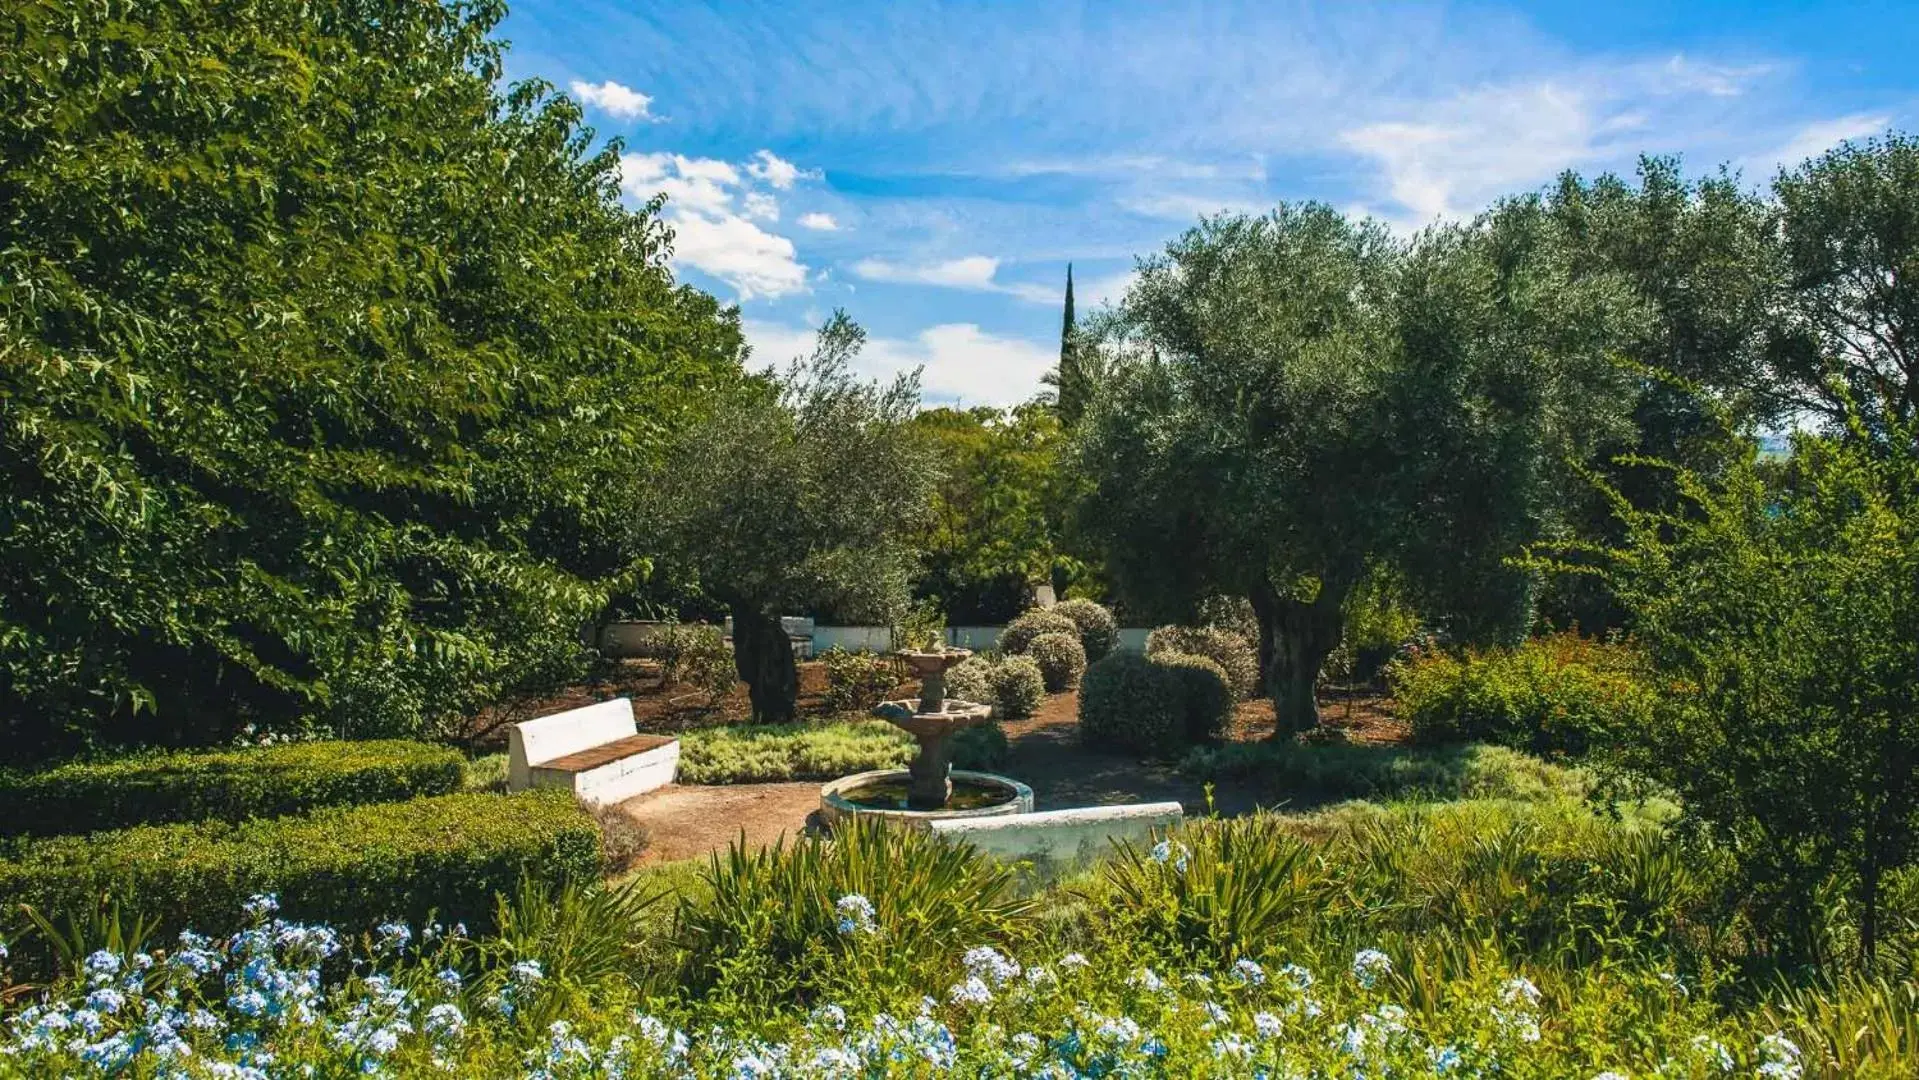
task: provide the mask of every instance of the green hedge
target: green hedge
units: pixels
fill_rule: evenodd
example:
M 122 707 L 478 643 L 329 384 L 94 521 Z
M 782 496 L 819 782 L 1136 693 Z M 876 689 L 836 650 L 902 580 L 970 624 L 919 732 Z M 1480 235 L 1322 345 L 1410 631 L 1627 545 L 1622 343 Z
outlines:
M 1399 710 L 1420 742 L 1487 741 L 1541 755 L 1584 754 L 1595 735 L 1611 727 L 1634 724 L 1652 708 L 1653 690 L 1641 674 L 1639 657 L 1626 645 L 1596 641 L 1565 632 L 1529 640 L 1516 648 L 1418 654 L 1391 667 L 1390 679 Z
M 359 928 L 386 918 L 465 920 L 471 927 L 489 925 L 496 893 L 511 891 L 524 875 L 551 881 L 598 876 L 601 858 L 598 826 L 567 791 L 545 790 L 506 795 L 465 793 L 356 807 L 327 808 L 308 815 L 234 823 L 212 822 L 144 826 L 81 837 L 54 837 L 23 841 L 0 865 L 0 933 L 18 941 L 24 903 L 56 921 L 87 915 L 110 896 L 127 911 L 158 920 L 162 933 L 189 927 L 204 932 L 222 932 L 242 924 L 242 904 L 254 893 L 278 894 L 285 917 Z
M 76 834 L 148 824 L 210 820 L 235 822 L 257 817 L 278 817 L 328 806 L 392 801 L 458 791 L 462 781 L 462 758 L 449 748 L 408 741 L 305 742 L 224 751 L 159 753 L 95 762 L 76 762 L 38 773 L 0 776 L 0 835 L 45 835 Z

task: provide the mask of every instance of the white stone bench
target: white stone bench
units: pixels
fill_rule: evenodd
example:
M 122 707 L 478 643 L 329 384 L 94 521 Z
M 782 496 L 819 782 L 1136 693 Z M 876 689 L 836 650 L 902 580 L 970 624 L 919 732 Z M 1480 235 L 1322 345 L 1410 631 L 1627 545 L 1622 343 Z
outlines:
M 592 805 L 616 803 L 673 782 L 681 752 L 678 740 L 669 736 L 638 734 L 630 700 L 624 697 L 509 726 L 508 789 L 516 791 L 536 787 L 560 787 L 573 791 L 579 799 Z
M 1181 803 L 1170 802 L 1073 808 L 993 817 L 933 821 L 929 826 L 935 834 L 967 842 L 988 856 L 1011 861 L 1030 861 L 1063 866 L 1086 862 L 1110 854 L 1115 841 L 1146 842 L 1156 830 L 1163 832 L 1183 820 Z

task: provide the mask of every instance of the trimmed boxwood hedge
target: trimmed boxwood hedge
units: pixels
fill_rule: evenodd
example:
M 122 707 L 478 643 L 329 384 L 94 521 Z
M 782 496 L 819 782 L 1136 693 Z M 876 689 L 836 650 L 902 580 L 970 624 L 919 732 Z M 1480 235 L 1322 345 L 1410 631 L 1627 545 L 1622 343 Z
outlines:
M 203 932 L 224 932 L 243 924 L 243 903 L 254 893 L 277 893 L 286 917 L 360 928 L 386 918 L 465 920 L 471 928 L 489 926 L 496 893 L 511 892 L 524 876 L 550 881 L 596 877 L 602 868 L 599 827 L 567 791 L 548 789 L 512 794 L 464 793 L 355 807 L 336 807 L 287 818 L 145 826 L 95 834 L 22 840 L 0 864 L 0 933 L 18 941 L 25 904 L 60 924 L 71 917 L 84 919 L 110 897 L 130 913 L 158 920 L 162 933 L 190 927 Z
M 236 822 L 256 817 L 278 817 L 328 806 L 384 802 L 458 791 L 462 780 L 462 757 L 451 749 L 418 742 L 385 740 L 377 741 L 318 741 L 219 751 L 157 753 L 93 762 L 76 762 L 28 775 L 0 775 L 0 835 L 62 835 L 163 823 L 214 820 Z

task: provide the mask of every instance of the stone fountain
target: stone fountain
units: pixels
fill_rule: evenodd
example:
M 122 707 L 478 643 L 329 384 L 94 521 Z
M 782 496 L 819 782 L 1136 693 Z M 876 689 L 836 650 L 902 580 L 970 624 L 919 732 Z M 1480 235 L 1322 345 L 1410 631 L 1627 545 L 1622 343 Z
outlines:
M 822 817 L 829 823 L 849 814 L 868 814 L 911 820 L 957 817 L 980 817 L 1032 812 L 1033 799 L 1030 787 L 1000 775 L 951 769 L 952 739 L 960 730 L 992 720 L 991 706 L 945 697 L 945 672 L 971 656 L 966 649 L 905 650 L 896 654 L 921 681 L 920 699 L 882 702 L 873 713 L 913 735 L 919 748 L 906 770 L 879 770 L 841 778 L 822 788 Z

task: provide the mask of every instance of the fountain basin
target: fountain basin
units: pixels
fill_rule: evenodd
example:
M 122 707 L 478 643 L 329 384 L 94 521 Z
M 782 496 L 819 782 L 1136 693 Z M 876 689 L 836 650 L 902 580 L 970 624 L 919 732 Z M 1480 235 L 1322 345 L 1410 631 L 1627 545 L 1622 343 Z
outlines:
M 868 771 L 840 778 L 821 786 L 821 822 L 830 827 L 842 818 L 860 815 L 918 824 L 949 820 L 961 820 L 1029 813 L 1033 810 L 1033 791 L 1028 785 L 994 774 L 964 770 L 950 771 L 951 792 L 944 807 L 938 809 L 916 810 L 908 808 L 908 796 L 914 778 L 908 769 Z

